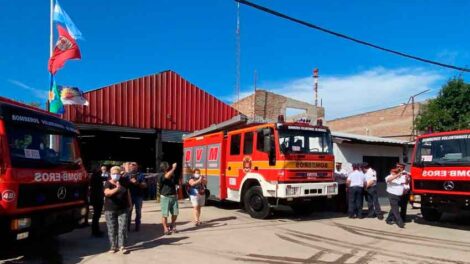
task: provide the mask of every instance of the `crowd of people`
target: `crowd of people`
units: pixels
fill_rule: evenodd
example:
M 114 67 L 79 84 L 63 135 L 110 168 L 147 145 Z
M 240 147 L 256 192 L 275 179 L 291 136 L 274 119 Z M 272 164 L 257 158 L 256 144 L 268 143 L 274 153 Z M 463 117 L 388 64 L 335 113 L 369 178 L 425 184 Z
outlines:
M 93 209 L 92 226 L 92 236 L 102 237 L 105 234 L 100 230 L 99 221 L 104 207 L 104 212 L 110 245 L 110 252 L 115 253 L 119 251 L 124 254 L 130 253 L 126 246 L 128 233 L 131 229 L 131 221 L 133 213 L 135 210 L 134 227 L 135 232 L 140 231 L 142 212 L 142 207 L 145 190 L 150 187 L 143 173 L 139 171 L 137 162 L 126 162 L 119 166 L 114 166 L 109 169 L 105 166 L 101 166 L 100 170 L 93 172 L 91 178 L 90 203 Z M 156 181 L 158 180 L 162 218 L 163 234 L 168 235 L 178 232 L 176 225 L 176 221 L 179 213 L 177 188 L 179 181 L 175 174 L 177 167 L 176 162 L 170 166 L 167 161 L 160 164 L 160 173 L 157 174 Z M 194 211 L 194 223 L 196 227 L 202 224 L 200 220 L 201 212 L 201 208 L 205 202 L 205 186 L 207 182 L 206 178 L 200 174 L 200 169 L 195 169 L 193 174 L 188 181 L 188 192 Z
M 337 198 L 337 206 L 339 210 L 348 213 L 349 218 L 364 218 L 363 211 L 363 202 L 365 197 L 368 206 L 367 217 L 372 218 L 376 217 L 380 220 L 385 219 L 379 203 L 377 185 L 377 173 L 368 163 L 352 164 L 352 171 L 348 173 L 342 168 L 342 164 L 338 161 L 335 168 L 335 177 L 339 187 L 339 192 Z M 404 228 L 404 224 L 406 220 L 406 212 L 409 199 L 410 185 L 410 177 L 409 173 L 405 171 L 405 165 L 399 162 L 395 168 L 391 169 L 390 174 L 385 179 L 387 186 L 386 190 L 387 192 L 391 208 L 385 221 L 389 225 L 397 224 L 400 228 Z
M 131 219 L 135 211 L 134 232 L 140 231 L 144 196 L 152 184 L 158 183 L 159 189 L 162 219 L 163 234 L 168 235 L 178 232 L 176 221 L 179 213 L 178 200 L 178 188 L 180 180 L 175 174 L 177 167 L 176 162 L 171 166 L 166 162 L 160 162 L 160 172 L 149 180 L 140 172 L 137 162 L 126 162 L 119 166 L 114 166 L 109 169 L 104 166 L 92 173 L 91 179 L 90 202 L 93 208 L 92 227 L 92 235 L 99 237 L 105 235 L 100 229 L 99 222 L 103 209 L 110 243 L 110 252 L 114 253 L 119 251 L 126 255 L 129 251 L 126 247 L 128 233 L 131 229 Z M 335 178 L 339 185 L 339 192 L 337 198 L 338 209 L 348 213 L 349 218 L 364 218 L 363 211 L 363 202 L 365 197 L 368 209 L 366 217 L 383 220 L 384 216 L 379 203 L 377 187 L 377 173 L 368 163 L 353 164 L 351 173 L 342 169 L 342 164 L 338 162 L 335 169 Z M 397 224 L 400 228 L 404 227 L 409 196 L 409 175 L 405 170 L 405 165 L 399 163 L 385 179 L 387 186 L 387 192 L 391 208 L 386 219 L 387 224 Z M 205 203 L 205 196 L 207 181 L 206 177 L 202 176 L 200 170 L 196 168 L 185 186 L 193 208 L 193 215 L 195 227 L 201 225 L 201 208 Z

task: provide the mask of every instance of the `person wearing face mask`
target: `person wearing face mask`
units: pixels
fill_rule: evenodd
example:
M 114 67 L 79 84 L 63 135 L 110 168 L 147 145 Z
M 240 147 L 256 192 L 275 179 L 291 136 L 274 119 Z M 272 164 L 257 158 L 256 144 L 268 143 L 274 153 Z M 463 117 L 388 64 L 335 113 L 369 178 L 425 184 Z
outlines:
M 190 187 L 189 190 L 190 201 L 191 201 L 193 207 L 193 211 L 195 226 L 201 225 L 200 217 L 201 213 L 201 208 L 205 202 L 205 185 L 207 184 L 207 180 L 205 176 L 200 175 L 200 169 L 196 168 L 193 175 L 190 178 L 188 182 Z
M 130 252 L 126 249 L 127 235 L 127 229 L 129 209 L 131 203 L 131 199 L 127 181 L 125 178 L 121 178 L 121 169 L 119 166 L 115 166 L 110 169 L 111 175 L 109 180 L 105 183 L 104 187 L 105 203 L 104 201 L 105 215 L 110 243 L 111 247 L 109 252 L 114 253 L 119 250 L 121 253 L 126 254 Z

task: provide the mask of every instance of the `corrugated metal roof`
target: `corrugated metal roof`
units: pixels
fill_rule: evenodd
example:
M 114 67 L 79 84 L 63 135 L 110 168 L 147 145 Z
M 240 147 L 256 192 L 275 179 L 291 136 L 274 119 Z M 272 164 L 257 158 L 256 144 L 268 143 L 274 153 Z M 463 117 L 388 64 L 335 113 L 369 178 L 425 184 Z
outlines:
M 356 134 L 341 132 L 337 132 L 331 131 L 333 138 L 347 139 L 345 140 L 358 141 L 372 143 L 383 143 L 387 144 L 408 145 L 412 145 L 415 143 L 413 142 L 395 139 L 370 136 Z
M 89 101 L 90 106 L 66 106 L 66 112 L 63 117 L 68 120 L 80 124 L 87 124 L 106 125 L 144 129 L 150 129 L 173 130 L 190 132 L 204 128 L 227 120 L 238 114 L 238 111 L 184 79 L 176 73 L 171 71 L 163 72 L 108 86 L 84 93 L 85 98 Z

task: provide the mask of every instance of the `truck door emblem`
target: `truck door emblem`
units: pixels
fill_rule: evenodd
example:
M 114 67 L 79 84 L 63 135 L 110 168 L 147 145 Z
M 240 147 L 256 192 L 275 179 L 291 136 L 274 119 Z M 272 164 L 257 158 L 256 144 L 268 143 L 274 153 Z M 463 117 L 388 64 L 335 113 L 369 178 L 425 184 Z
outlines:
M 15 192 L 11 190 L 6 190 L 4 191 L 3 191 L 1 195 L 1 199 L 2 199 L 7 202 L 13 202 L 15 200 L 16 196 Z
M 245 157 L 243 161 L 243 169 L 245 173 L 247 173 L 251 171 L 252 163 L 252 161 L 250 157 Z
M 453 181 L 448 181 L 444 182 L 443 186 L 445 190 L 449 191 L 453 190 L 455 186 Z
M 67 191 L 65 187 L 63 186 L 62 186 L 58 189 L 57 194 L 57 198 L 61 200 L 65 199 Z

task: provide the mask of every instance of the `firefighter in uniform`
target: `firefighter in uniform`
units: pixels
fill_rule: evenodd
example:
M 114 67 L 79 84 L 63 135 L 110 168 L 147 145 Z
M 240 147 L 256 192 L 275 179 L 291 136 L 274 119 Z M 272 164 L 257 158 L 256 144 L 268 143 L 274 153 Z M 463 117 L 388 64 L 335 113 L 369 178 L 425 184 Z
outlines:
M 335 204 L 337 211 L 344 212 L 342 213 L 347 213 L 348 207 L 348 203 L 346 187 L 346 180 L 348 176 L 348 173 L 342 167 L 342 163 L 340 162 L 336 162 L 336 164 L 334 174 L 335 181 L 338 183 L 338 194 L 335 198 Z

